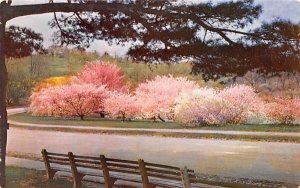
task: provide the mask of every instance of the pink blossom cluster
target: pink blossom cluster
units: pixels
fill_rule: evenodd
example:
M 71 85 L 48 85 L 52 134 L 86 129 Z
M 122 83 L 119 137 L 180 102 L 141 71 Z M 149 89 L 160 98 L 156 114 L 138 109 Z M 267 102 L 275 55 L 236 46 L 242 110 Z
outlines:
M 264 107 L 265 103 L 258 95 L 254 90 L 252 87 L 244 85 L 233 85 L 235 86 L 228 87 L 220 91 L 219 94 L 228 104 L 229 105 L 226 110 L 227 121 L 225 122 L 229 123 L 234 124 L 246 123 L 247 119 L 257 117 L 264 113 Z
M 282 98 L 276 98 L 275 101 L 266 104 L 265 111 L 268 117 L 274 121 L 275 123 L 286 124 L 292 124 L 294 123 L 296 119 L 300 117 L 300 99 L 297 98 L 291 99 L 280 97 Z
M 115 92 L 111 92 L 109 96 L 106 99 L 104 103 L 105 110 L 112 118 L 116 118 L 121 117 L 124 122 L 125 118 L 129 118 L 130 119 L 136 117 L 139 111 L 136 104 L 136 97 L 133 95 L 129 93 L 114 91 Z
M 52 86 L 33 93 L 30 99 L 31 103 L 30 108 L 31 112 L 35 115 L 44 116 L 52 116 L 71 117 L 76 116 L 82 119 L 85 116 L 90 115 L 96 112 L 103 112 L 113 118 L 121 118 L 124 120 L 127 118 L 149 118 L 164 120 L 174 120 L 174 108 L 176 99 L 182 91 L 190 92 L 198 87 L 195 82 L 182 77 L 164 76 L 159 76 L 138 85 L 134 92 L 129 93 L 124 84 L 123 75 L 119 68 L 114 65 L 106 64 L 99 62 L 93 62 L 86 65 L 83 69 L 77 76 L 73 77 L 71 82 L 65 85 L 57 86 Z
M 279 98 L 272 102 L 267 103 L 260 98 L 253 88 L 245 85 L 235 85 L 221 90 L 204 87 L 199 87 L 196 82 L 183 77 L 163 76 L 158 76 L 145 82 L 139 84 L 134 91 L 130 93 L 125 85 L 124 76 L 120 68 L 113 64 L 107 64 L 96 61 L 88 64 L 76 76 L 72 77 L 71 81 L 64 85 L 54 86 L 50 86 L 39 91 L 34 91 L 30 98 L 30 110 L 34 115 L 43 116 L 68 117 L 76 116 L 82 119 L 87 116 L 100 112 L 112 118 L 121 118 L 122 120 L 134 118 L 141 118 L 165 121 L 167 120 L 180 122 L 187 125 L 212 124 L 241 124 L 246 123 L 251 119 L 263 117 L 274 123 L 290 124 L 295 122 L 300 116 L 300 99 L 293 99 Z
M 180 93 L 185 92 L 189 93 L 199 87 L 196 82 L 188 80 L 187 78 L 181 77 L 176 78 L 170 75 L 168 76 L 157 76 L 153 79 L 149 80 L 144 83 L 139 84 L 134 93 L 136 98 L 136 104 L 140 111 L 140 115 L 144 118 L 153 118 L 163 120 L 174 120 L 174 112 L 173 108 L 174 108 L 177 97 L 179 97 Z
M 255 118 L 259 120 L 263 117 L 273 123 L 290 124 L 294 123 L 296 119 L 300 117 L 300 99 L 291 99 L 281 98 L 271 103 L 267 103 L 262 100 L 254 90 L 253 88 L 245 85 L 237 85 L 228 87 L 222 90 L 217 90 L 210 88 L 203 88 L 195 90 L 190 94 L 184 93 L 177 99 L 177 103 L 175 107 L 175 116 L 176 120 L 188 125 L 211 124 L 243 124 L 248 123 L 248 120 Z
M 104 112 L 104 106 L 115 95 L 115 91 L 123 91 L 124 87 L 123 73 L 115 64 L 108 64 L 97 61 L 86 64 L 82 71 L 77 74 L 79 75 L 72 77 L 70 82 L 64 85 L 47 87 L 42 89 L 41 91 L 33 92 L 30 98 L 30 105 L 29 109 L 33 115 L 44 116 L 67 117 L 71 117 L 76 116 L 82 119 L 86 116 L 90 115 L 96 112 Z
M 105 86 L 101 86 L 97 87 L 92 84 L 77 84 L 73 83 L 73 84 L 54 87 L 50 87 L 34 93 L 31 96 L 31 100 L 30 109 L 34 115 L 43 116 L 65 117 L 69 117 L 76 116 L 82 119 L 87 115 L 89 115 L 98 110 L 104 108 L 103 104 L 105 99 L 109 96 L 109 92 Z
M 123 73 L 120 68 L 113 64 L 106 62 L 97 61 L 93 61 L 88 63 L 84 66 L 83 70 L 79 72 L 77 76 L 72 77 L 72 81 L 73 83 L 84 84 L 93 84 L 97 86 L 100 86 L 105 85 L 108 89 L 113 90 L 119 90 L 123 88 L 124 86 L 124 77 Z
M 177 97 L 177 103 L 174 109 L 176 120 L 183 123 L 188 125 L 209 124 L 221 124 L 226 123 L 225 111 L 227 106 L 229 106 L 228 102 L 221 98 L 219 94 L 215 89 L 209 88 L 201 88 L 195 90 L 191 93 L 182 93 L 178 99 Z

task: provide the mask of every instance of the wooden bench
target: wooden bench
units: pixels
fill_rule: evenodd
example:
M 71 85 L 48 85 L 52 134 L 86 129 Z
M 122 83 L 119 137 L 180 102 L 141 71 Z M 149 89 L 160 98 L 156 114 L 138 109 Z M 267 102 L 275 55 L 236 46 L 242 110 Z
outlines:
M 90 177 L 103 178 L 102 167 L 99 157 L 93 157 L 85 156 L 73 155 L 72 151 L 68 153 L 70 163 L 73 181 L 74 188 L 76 187 L 76 188 L 81 186 L 81 183 L 84 177 L 88 176 Z
M 72 180 L 73 178 L 73 183 L 74 187 L 80 187 L 81 185 L 82 180 L 85 176 L 98 177 L 103 177 L 102 168 L 100 161 L 100 157 L 94 157 L 74 155 L 73 155 L 72 151 L 67 154 L 51 153 L 46 151 L 46 149 L 42 149 L 42 155 L 45 166 L 47 178 L 51 181 L 53 179 L 56 173 L 61 172 L 66 173 L 65 177 L 67 174 L 71 174 Z
M 50 153 L 43 149 L 42 153 L 46 169 L 46 174 L 49 179 L 53 179 L 56 172 L 63 172 L 71 174 L 73 181 L 74 188 L 80 187 L 83 179 L 85 176 L 93 177 L 100 180 L 96 182 L 104 183 L 105 188 L 111 188 L 115 185 L 116 181 L 120 180 L 128 182 L 137 183 L 142 187 L 146 188 L 163 187 L 170 188 L 181 187 L 185 188 L 198 187 L 196 175 L 193 170 L 190 170 L 186 167 L 182 168 L 158 164 L 144 162 L 143 158 L 136 161 L 134 161 L 110 158 L 106 158 L 103 154 L 98 157 L 93 157 L 74 155 L 71 151 L 67 154 Z
M 199 187 L 193 184 L 197 183 L 196 182 L 196 176 L 193 170 L 190 170 L 185 167 L 181 169 L 178 167 L 169 166 L 165 165 L 150 163 L 144 162 L 144 160 L 140 159 L 138 161 L 141 175 L 143 180 L 143 187 L 170 187 L 168 188 L 183 187 L 185 188 L 190 187 Z
M 47 152 L 44 148 L 41 153 L 42 153 L 42 155 L 45 166 L 47 178 L 50 180 L 53 179 L 54 175 L 58 172 L 62 172 L 71 173 L 69 159 L 68 155 L 64 154 L 54 153 Z

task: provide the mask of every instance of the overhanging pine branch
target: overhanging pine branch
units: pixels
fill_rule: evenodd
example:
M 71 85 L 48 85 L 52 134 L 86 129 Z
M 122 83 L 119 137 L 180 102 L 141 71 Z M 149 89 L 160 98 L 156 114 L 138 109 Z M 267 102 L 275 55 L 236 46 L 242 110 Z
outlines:
M 105 2 L 99 2 L 95 3 L 91 2 L 89 3 L 60 3 L 42 4 L 26 5 L 14 6 L 10 6 L 0 7 L 0 15 L 2 20 L 6 21 L 12 19 L 16 17 L 30 15 L 47 13 L 54 12 L 66 12 L 64 13 L 73 12 L 82 12 L 86 11 L 93 12 L 117 12 L 115 11 L 126 12 L 130 11 L 133 12 L 141 12 L 145 14 L 149 14 L 165 16 L 170 18 L 177 19 L 186 19 L 184 20 L 190 19 L 204 28 L 210 31 L 217 33 L 226 41 L 230 44 L 237 44 L 229 38 L 224 32 L 229 32 L 242 34 L 247 35 L 251 35 L 253 34 L 245 33 L 240 31 L 214 27 L 208 25 L 200 18 L 193 14 L 186 14 L 175 12 L 169 12 L 166 10 L 160 10 L 156 9 L 144 8 L 137 6 L 133 4 L 109 3 Z M 254 37 L 258 37 L 257 35 Z
M 24 5 L 4 7 L 0 7 L 0 13 L 3 17 L 1 18 L 7 21 L 12 19 L 16 17 L 31 15 L 37 14 L 41 14 L 55 12 L 66 12 L 64 13 L 73 12 L 79 12 L 88 11 L 92 12 L 111 11 L 117 11 L 128 10 L 130 7 L 130 5 L 120 4 L 101 2 L 97 3 L 87 3 L 83 4 L 77 3 L 58 3 L 44 4 Z

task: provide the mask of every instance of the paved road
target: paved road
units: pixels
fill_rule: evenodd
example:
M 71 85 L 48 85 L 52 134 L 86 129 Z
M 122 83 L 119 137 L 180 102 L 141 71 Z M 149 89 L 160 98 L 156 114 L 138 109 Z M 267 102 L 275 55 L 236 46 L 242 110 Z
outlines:
M 8 143 L 8 152 L 19 152 L 39 155 L 42 147 L 54 152 L 65 152 L 72 151 L 77 154 L 97 156 L 101 153 L 111 157 L 134 159 L 143 158 L 148 161 L 153 162 L 181 166 L 185 165 L 199 172 L 227 176 L 249 178 L 273 180 L 300 184 L 300 144 L 282 143 L 253 142 L 197 139 L 168 138 L 156 137 L 91 134 L 60 132 L 29 130 L 25 129 L 11 128 L 9 132 Z
M 143 158 L 148 161 L 153 162 L 181 166 L 185 165 L 202 173 L 236 177 L 262 179 L 286 182 L 300 184 L 300 144 L 290 143 L 254 142 L 201 139 L 167 138 L 158 137 L 138 136 L 107 135 L 99 134 L 88 134 L 64 132 L 57 132 L 37 130 L 20 129 L 12 127 L 9 131 L 8 142 L 8 152 L 19 152 L 39 155 L 42 147 L 54 152 L 65 152 L 72 151 L 77 154 L 98 156 L 101 153 L 111 157 L 134 159 Z M 20 112 L 22 109 L 8 110 L 12 113 Z
M 239 131 L 232 131 L 212 130 L 200 130 L 180 129 L 153 129 L 133 128 L 109 128 L 103 127 L 83 126 L 81 127 L 77 125 L 76 126 L 66 125 L 60 125 L 42 124 L 26 123 L 9 120 L 9 123 L 12 124 L 22 126 L 26 126 L 43 127 L 48 128 L 46 127 L 59 128 L 70 128 L 75 129 L 96 130 L 125 130 L 134 131 L 138 130 L 143 131 L 158 132 L 162 132 L 183 133 L 211 133 L 218 134 L 239 135 L 250 135 L 271 136 L 299 136 L 300 138 L 300 133 L 290 132 L 280 133 L 282 132 L 259 132 Z M 8 112 L 10 115 L 25 112 L 25 108 L 16 108 L 12 109 L 9 109 Z

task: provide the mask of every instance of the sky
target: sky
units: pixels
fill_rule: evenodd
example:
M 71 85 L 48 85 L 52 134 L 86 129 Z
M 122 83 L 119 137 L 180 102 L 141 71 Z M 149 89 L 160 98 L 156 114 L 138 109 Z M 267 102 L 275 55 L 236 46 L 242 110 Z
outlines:
M 281 18 L 290 20 L 295 23 L 300 23 L 300 0 L 255 0 L 255 3 L 262 5 L 263 11 L 259 21 L 269 22 L 277 18 Z M 15 25 L 32 28 L 35 32 L 42 33 L 44 40 L 44 45 L 47 47 L 51 45 L 52 43 L 51 37 L 54 30 L 52 30 L 47 24 L 53 17 L 53 13 L 48 14 L 36 15 L 31 16 L 19 17 L 12 20 L 8 21 L 7 26 L 11 25 Z M 128 46 L 123 46 L 125 47 L 115 45 L 110 46 L 104 41 L 97 41 L 92 43 L 90 48 L 87 50 L 92 51 L 97 51 L 101 54 L 107 51 L 110 55 L 117 56 L 122 56 L 126 54 Z M 49 0 L 14 0 L 12 5 L 31 4 L 36 4 L 47 3 Z M 195 2 L 206 2 L 209 0 L 188 0 Z M 210 0 L 213 2 L 218 2 L 225 1 L 227 0 Z M 54 2 L 64 2 L 67 0 L 54 0 Z

